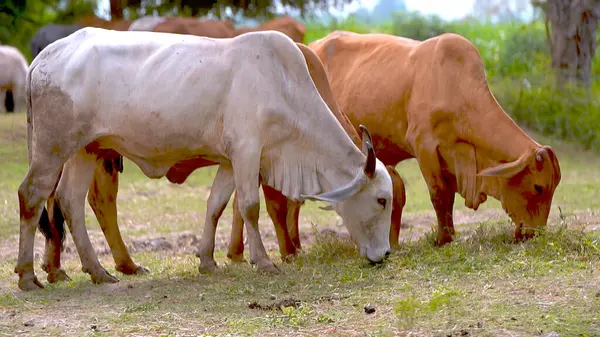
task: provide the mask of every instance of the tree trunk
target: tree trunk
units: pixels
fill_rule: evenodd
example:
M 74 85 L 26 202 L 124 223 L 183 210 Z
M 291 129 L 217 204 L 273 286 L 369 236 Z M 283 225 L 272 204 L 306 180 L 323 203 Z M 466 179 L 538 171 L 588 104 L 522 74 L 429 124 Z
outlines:
M 596 31 L 597 23 L 600 12 L 600 0 L 536 0 L 532 4 L 542 7 L 551 26 L 550 41 L 552 57 L 552 67 L 557 70 L 560 83 L 573 82 L 589 86 L 590 80 L 591 65 L 596 47 Z
M 124 17 L 123 13 L 124 5 L 125 0 L 110 0 L 110 4 L 111 20 L 119 19 L 123 19 Z

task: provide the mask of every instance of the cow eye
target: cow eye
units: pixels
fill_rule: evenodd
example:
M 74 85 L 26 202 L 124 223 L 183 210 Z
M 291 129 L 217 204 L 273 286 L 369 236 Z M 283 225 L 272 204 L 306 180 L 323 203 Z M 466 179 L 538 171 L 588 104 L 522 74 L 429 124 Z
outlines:
M 377 202 L 385 208 L 386 204 L 386 202 L 387 202 L 385 198 L 379 198 L 378 197 Z
M 535 191 L 536 189 L 537 194 L 542 194 L 543 190 L 543 187 L 539 185 L 535 184 L 537 185 L 534 185 Z

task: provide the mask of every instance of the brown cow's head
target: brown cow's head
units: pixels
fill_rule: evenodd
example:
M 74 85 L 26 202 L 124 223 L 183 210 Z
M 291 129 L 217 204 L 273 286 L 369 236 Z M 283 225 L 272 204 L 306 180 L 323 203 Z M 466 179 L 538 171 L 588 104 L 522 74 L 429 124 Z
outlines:
M 501 201 L 503 207 L 516 225 L 515 238 L 519 240 L 532 237 L 537 229 L 546 225 L 555 189 L 559 183 L 561 178 L 560 166 L 557 158 L 550 146 L 544 146 L 525 154 L 515 161 L 498 165 L 482 171 L 477 175 L 490 178 L 483 180 L 484 190 L 489 190 L 492 195 Z

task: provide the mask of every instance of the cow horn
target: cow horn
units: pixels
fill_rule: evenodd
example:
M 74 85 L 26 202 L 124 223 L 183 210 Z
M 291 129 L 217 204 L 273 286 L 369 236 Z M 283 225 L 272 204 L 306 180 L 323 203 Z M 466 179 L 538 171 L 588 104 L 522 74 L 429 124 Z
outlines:
M 372 139 L 370 134 L 368 130 L 364 125 L 359 125 L 362 131 L 363 147 L 363 151 L 367 155 L 367 159 L 365 164 L 364 171 L 365 175 L 370 178 L 373 178 L 375 174 L 376 162 L 376 158 L 374 149 L 372 143 Z

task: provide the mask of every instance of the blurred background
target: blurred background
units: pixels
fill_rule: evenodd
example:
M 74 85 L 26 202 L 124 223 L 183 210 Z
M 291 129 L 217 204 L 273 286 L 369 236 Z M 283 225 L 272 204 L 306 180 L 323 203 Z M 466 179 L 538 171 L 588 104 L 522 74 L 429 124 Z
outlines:
M 67 24 L 77 22 L 82 17 L 94 16 L 106 20 L 132 20 L 144 16 L 189 16 L 231 21 L 236 26 L 255 26 L 279 16 L 288 15 L 305 25 L 304 44 L 322 37 L 334 30 L 347 30 L 361 33 L 378 32 L 422 40 L 447 32 L 453 32 L 464 36 L 476 45 L 484 61 L 490 87 L 503 108 L 521 125 L 552 137 L 572 141 L 592 150 L 600 151 L 600 142 L 596 130 L 600 124 L 599 83 L 600 64 L 596 56 L 597 22 L 600 10 L 600 1 L 591 0 L 373 0 L 117 0 L 0 0 L 0 43 L 17 47 L 31 63 L 29 42 L 38 29 L 49 23 Z

